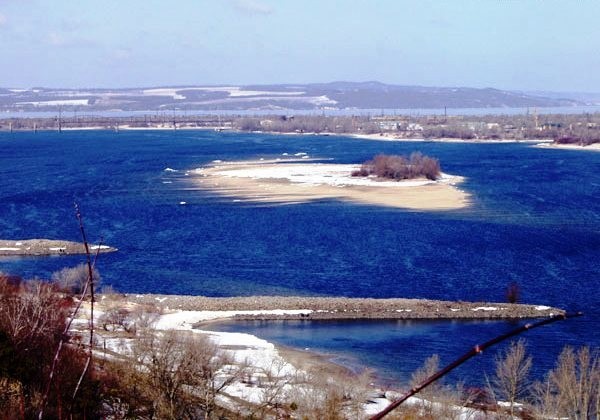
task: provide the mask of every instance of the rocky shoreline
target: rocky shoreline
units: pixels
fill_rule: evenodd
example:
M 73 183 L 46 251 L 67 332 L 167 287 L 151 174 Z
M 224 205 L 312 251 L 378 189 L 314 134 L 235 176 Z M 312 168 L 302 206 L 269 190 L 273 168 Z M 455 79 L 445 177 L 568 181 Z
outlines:
M 320 320 L 335 319 L 515 319 L 534 318 L 565 314 L 564 310 L 543 305 L 428 300 L 424 299 L 402 299 L 398 298 L 386 299 L 358 298 L 266 296 L 236 297 L 215 297 L 147 294 L 125 295 L 127 301 L 142 305 L 153 305 L 164 311 L 200 311 L 223 312 L 223 316 L 213 318 L 228 318 L 244 320 L 275 320 L 310 319 Z M 237 311 L 253 313 L 231 313 Z M 296 311 L 291 314 L 284 311 Z
M 29 239 L 27 240 L 0 240 L 0 256 L 36 256 L 59 255 L 64 255 L 85 254 L 85 248 L 83 243 L 61 240 L 39 239 Z M 91 253 L 101 252 L 100 253 L 114 252 L 118 249 L 105 245 L 98 245 L 90 244 L 89 249 Z

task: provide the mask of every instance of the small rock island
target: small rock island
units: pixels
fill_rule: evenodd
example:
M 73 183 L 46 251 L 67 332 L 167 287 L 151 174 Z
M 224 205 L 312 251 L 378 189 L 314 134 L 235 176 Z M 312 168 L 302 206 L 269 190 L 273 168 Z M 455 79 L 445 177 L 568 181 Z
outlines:
M 33 256 L 56 255 L 64 255 L 85 254 L 85 248 L 83 243 L 62 240 L 40 239 L 29 239 L 27 240 L 0 240 L 0 256 Z M 103 253 L 114 252 L 118 249 L 105 245 L 98 245 L 90 244 L 89 249 L 92 254 L 98 252 Z

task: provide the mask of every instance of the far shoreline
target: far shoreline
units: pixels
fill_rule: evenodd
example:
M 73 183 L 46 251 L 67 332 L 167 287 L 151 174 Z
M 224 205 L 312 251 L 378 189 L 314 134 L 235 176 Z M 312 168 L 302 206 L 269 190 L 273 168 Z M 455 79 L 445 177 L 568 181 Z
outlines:
M 477 144 L 511 144 L 520 143 L 536 145 L 537 144 L 553 144 L 551 139 L 465 139 L 457 137 L 408 138 L 398 137 L 384 133 L 365 134 L 361 133 L 311 132 L 285 132 L 262 130 L 255 130 L 251 131 L 227 128 L 204 126 L 205 127 L 187 126 L 184 125 L 174 128 L 170 126 L 134 127 L 125 125 L 123 126 L 108 127 L 98 126 L 70 127 L 64 127 L 60 130 L 54 129 L 40 129 L 35 132 L 74 132 L 80 131 L 84 132 L 93 131 L 123 132 L 150 131 L 200 131 L 232 133 L 249 134 L 264 134 L 278 136 L 295 136 L 302 137 L 306 136 L 341 137 L 354 139 L 409 143 L 454 143 Z M 34 132 L 33 130 L 15 130 L 14 133 Z

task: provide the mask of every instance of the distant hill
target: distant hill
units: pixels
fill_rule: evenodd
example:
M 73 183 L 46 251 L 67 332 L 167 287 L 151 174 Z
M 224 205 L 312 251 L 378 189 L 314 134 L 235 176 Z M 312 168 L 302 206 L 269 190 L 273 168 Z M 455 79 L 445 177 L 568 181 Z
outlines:
M 27 89 L 0 88 L 0 111 L 45 111 L 61 109 L 66 110 L 96 111 L 103 110 L 123 110 L 127 111 L 142 110 L 154 111 L 167 110 L 241 110 L 360 109 L 463 108 L 514 107 L 547 107 L 583 105 L 587 103 L 581 95 L 575 98 L 554 93 L 549 94 L 517 92 L 487 88 L 402 86 L 373 82 L 333 82 L 329 83 L 267 85 L 180 86 L 119 89 L 56 89 L 39 87 Z
M 567 98 L 581 102 L 587 105 L 600 105 L 600 92 L 565 92 L 543 91 L 529 91 L 524 93 L 528 95 L 539 96 L 554 99 L 562 99 Z

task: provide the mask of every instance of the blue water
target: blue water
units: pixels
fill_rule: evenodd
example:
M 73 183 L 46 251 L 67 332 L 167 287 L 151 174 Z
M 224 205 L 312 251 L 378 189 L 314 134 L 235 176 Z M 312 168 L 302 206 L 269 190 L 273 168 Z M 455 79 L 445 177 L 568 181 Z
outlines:
M 73 209 L 74 199 L 81 205 L 89 237 L 119 248 L 119 252 L 101 256 L 98 265 L 104 282 L 121 291 L 190 294 L 217 296 L 266 294 L 331 295 L 362 297 L 414 297 L 448 299 L 503 301 L 507 284 L 519 283 L 523 301 L 585 311 L 586 317 L 565 322 L 527 334 L 542 366 L 551 366 L 555 355 L 564 344 L 600 344 L 598 277 L 600 273 L 600 153 L 538 149 L 522 144 L 486 144 L 395 143 L 315 136 L 298 137 L 192 131 L 153 131 L 145 132 L 80 132 L 0 133 L 0 239 L 43 237 L 80 240 Z M 284 153 L 308 152 L 311 156 L 346 163 L 362 162 L 377 153 L 409 153 L 415 150 L 440 158 L 444 171 L 468 177 L 462 187 L 473 194 L 474 206 L 467 210 L 441 213 L 415 212 L 326 201 L 310 204 L 279 206 L 261 206 L 242 204 L 194 189 L 185 172 L 216 159 L 227 160 L 278 156 Z M 444 363 L 457 351 L 456 342 L 469 346 L 509 327 L 506 323 L 443 323 L 433 324 L 411 323 L 410 343 L 415 347 L 412 353 L 392 331 L 401 330 L 402 323 L 313 324 L 308 330 L 320 331 L 315 342 L 296 345 L 335 352 L 344 347 L 325 339 L 336 331 L 359 340 L 350 357 L 379 368 L 387 378 L 401 378 L 417 354 L 420 362 L 431 352 L 440 352 Z M 45 258 L 0 258 L 0 270 L 28 277 L 48 278 L 54 270 L 81 262 L 80 256 Z M 287 323 L 279 342 L 293 344 L 300 334 L 298 327 Z M 283 329 L 275 324 L 258 328 L 264 336 Z M 370 346 L 363 337 L 381 337 L 384 342 Z M 387 354 L 380 363 L 371 353 Z M 476 371 L 471 363 L 463 372 Z M 164 172 L 167 167 L 179 172 Z M 393 365 L 383 363 L 393 358 Z

